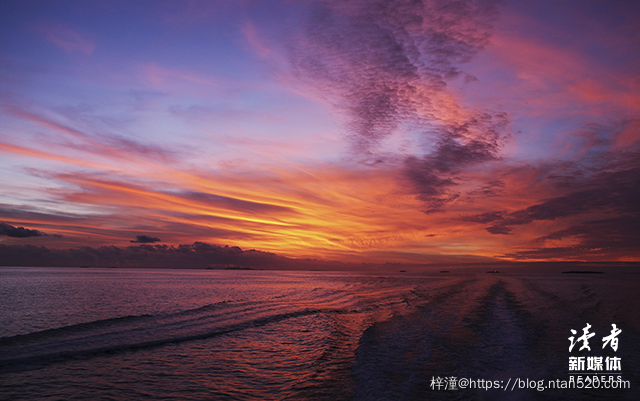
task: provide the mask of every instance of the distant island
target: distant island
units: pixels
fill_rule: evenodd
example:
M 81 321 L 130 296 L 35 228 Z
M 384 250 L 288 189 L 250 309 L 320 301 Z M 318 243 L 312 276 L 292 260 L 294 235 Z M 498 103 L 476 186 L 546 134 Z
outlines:
M 600 271 L 563 271 L 562 274 L 604 274 L 604 272 Z
M 227 265 L 211 265 L 206 269 L 213 270 L 256 270 L 255 268 L 247 266 Z

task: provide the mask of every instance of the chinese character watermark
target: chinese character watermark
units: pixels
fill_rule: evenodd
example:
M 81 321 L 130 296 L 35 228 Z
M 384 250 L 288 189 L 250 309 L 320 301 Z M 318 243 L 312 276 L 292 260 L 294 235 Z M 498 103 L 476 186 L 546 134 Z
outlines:
M 622 332 L 622 330 L 617 328 L 616 324 L 612 324 L 613 328 L 610 335 L 602 339 L 603 343 L 603 349 L 605 348 L 607 344 L 611 341 L 611 346 L 615 352 L 616 350 L 617 352 L 618 344 L 618 340 L 617 336 Z
M 579 350 L 580 352 L 585 348 L 590 351 L 589 342 L 588 340 L 596 334 L 594 333 L 589 333 L 589 328 L 590 330 L 591 326 L 588 322 L 586 326 L 583 330 L 583 336 L 579 337 L 577 341 L 583 341 L 583 344 Z M 574 339 L 574 335 L 568 338 L 570 342 L 569 352 L 571 352 L 575 344 Z M 571 329 L 571 333 L 576 336 L 577 332 L 575 330 Z
M 609 372 L 614 371 L 621 371 L 621 358 L 617 357 L 611 357 L 607 356 L 604 361 L 602 356 L 569 356 L 569 371 L 583 372 L 584 371 L 601 371 L 604 369 Z M 591 326 L 588 322 L 582 330 L 583 334 L 576 341 L 575 337 L 578 331 L 571 329 L 570 331 L 572 335 L 568 339 L 570 343 L 569 348 L 570 353 L 578 342 L 582 342 L 582 346 L 577 351 L 581 351 L 584 349 L 591 351 L 589 344 L 589 340 L 597 334 L 594 332 L 590 332 Z M 612 348 L 614 352 L 617 352 L 619 343 L 618 335 L 623 331 L 614 324 L 612 324 L 612 329 L 610 335 L 602 338 L 603 345 L 602 350 L 609 346 Z

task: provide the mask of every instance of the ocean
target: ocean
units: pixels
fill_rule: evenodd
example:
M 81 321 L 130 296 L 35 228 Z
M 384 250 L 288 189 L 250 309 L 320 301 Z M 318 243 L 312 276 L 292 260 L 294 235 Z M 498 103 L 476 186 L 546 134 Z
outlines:
M 341 272 L 0 267 L 0 400 L 350 400 L 499 399 L 640 399 L 640 275 L 626 270 L 600 274 L 523 273 L 515 270 L 492 274 L 462 269 L 424 274 Z M 602 339 L 612 333 L 614 323 L 621 332 L 607 343 Z M 588 324 L 586 342 L 579 340 Z

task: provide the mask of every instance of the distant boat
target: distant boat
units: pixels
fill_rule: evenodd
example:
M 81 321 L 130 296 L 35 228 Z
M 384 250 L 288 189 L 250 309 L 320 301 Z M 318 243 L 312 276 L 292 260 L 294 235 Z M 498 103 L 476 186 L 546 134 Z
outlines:
M 487 273 L 500 273 L 500 271 L 496 270 L 491 270 L 489 271 L 485 272 Z
M 404 273 L 408 272 L 405 270 L 400 270 L 399 272 Z
M 440 271 L 440 273 L 450 273 L 450 271 L 448 270 L 444 270 Z

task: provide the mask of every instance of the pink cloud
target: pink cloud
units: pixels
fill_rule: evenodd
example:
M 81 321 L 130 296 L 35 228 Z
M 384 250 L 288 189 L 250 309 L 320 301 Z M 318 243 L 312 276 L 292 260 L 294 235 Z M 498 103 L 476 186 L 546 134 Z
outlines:
M 139 77 L 142 82 L 155 89 L 173 91 L 179 89 L 184 89 L 185 85 L 193 88 L 212 87 L 220 87 L 219 82 L 209 77 L 195 72 L 178 69 L 168 69 L 161 67 L 154 63 L 142 66 L 139 71 Z
M 46 40 L 63 50 L 68 54 L 81 53 L 87 55 L 92 54 L 96 47 L 95 42 L 83 36 L 83 35 L 69 27 L 58 23 L 50 22 L 40 24 L 35 27 L 36 31 L 42 35 Z
M 537 34 L 543 28 L 535 21 L 521 15 L 510 13 L 502 21 L 510 21 L 498 26 L 487 49 L 488 55 L 482 62 L 489 65 L 500 65 L 506 69 L 510 69 L 515 78 L 506 86 L 500 88 L 501 92 L 520 99 L 538 115 L 561 114 L 566 117 L 567 111 L 580 115 L 586 112 L 592 115 L 610 115 L 612 109 L 634 113 L 640 110 L 640 100 L 635 70 L 631 73 L 611 64 L 611 60 L 594 51 L 600 47 L 606 47 L 611 58 L 619 57 L 617 47 L 627 47 L 628 38 L 617 33 L 613 34 L 589 19 L 585 23 L 593 23 L 592 32 L 586 33 L 584 38 L 570 37 L 563 37 L 561 33 L 556 33 L 564 40 L 558 40 L 554 37 L 550 38 Z
M 145 160 L 158 158 L 164 162 L 174 161 L 170 151 L 165 150 L 158 146 L 152 145 L 146 145 L 122 136 L 98 134 L 85 132 L 76 129 L 56 122 L 52 120 L 33 113 L 15 108 L 6 108 L 7 112 L 26 121 L 30 122 L 55 134 L 64 134 L 73 137 L 77 141 L 64 141 L 64 147 L 67 149 L 75 149 L 87 153 L 92 153 L 111 158 L 130 159 L 132 155 L 137 158 L 141 158 Z M 59 142 L 62 138 L 58 137 Z
M 242 32 L 245 37 L 253 50 L 260 56 L 264 58 L 268 56 L 271 52 L 264 42 L 263 38 L 260 37 L 254 25 L 250 21 L 246 21 L 242 27 Z

